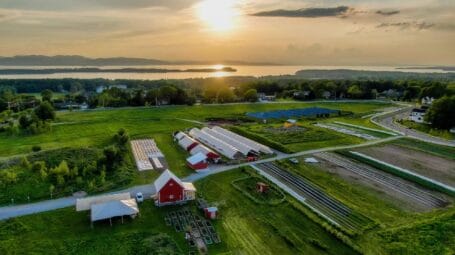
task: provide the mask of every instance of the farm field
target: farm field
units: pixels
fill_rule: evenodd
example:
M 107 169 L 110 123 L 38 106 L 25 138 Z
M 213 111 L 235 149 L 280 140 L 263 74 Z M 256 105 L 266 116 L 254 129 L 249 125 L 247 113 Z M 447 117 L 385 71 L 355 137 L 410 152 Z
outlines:
M 319 169 L 337 175 L 345 180 L 365 186 L 379 193 L 379 197 L 383 197 L 404 210 L 415 212 L 429 211 L 436 208 L 440 208 L 447 205 L 447 198 L 442 194 L 428 190 L 408 181 L 359 162 L 343 157 L 334 153 L 319 153 L 315 155 L 322 161 Z
M 331 235 L 316 223 L 308 218 L 289 201 L 291 197 L 287 196 L 287 201 L 276 206 L 272 206 L 265 204 L 259 204 L 250 199 L 233 187 L 231 182 L 240 178 L 248 176 L 240 170 L 236 170 L 215 175 L 196 183 L 199 193 L 210 202 L 218 204 L 222 217 L 217 224 L 217 229 L 226 246 L 225 250 L 212 251 L 216 254 L 229 251 L 233 254 L 345 254 L 356 254 L 353 250 Z
M 111 228 L 108 222 L 97 222 L 92 230 L 87 213 L 77 213 L 74 208 L 68 208 L 55 211 L 17 218 L 0 222 L 0 253 L 4 255 L 26 253 L 67 254 L 103 254 L 107 252 L 111 254 L 141 254 L 147 251 L 157 254 L 160 249 L 163 254 L 187 254 L 189 248 L 186 243 L 183 233 L 178 233 L 171 227 L 166 225 L 164 218 L 167 213 L 178 208 L 173 206 L 157 208 L 148 199 L 140 206 L 141 214 L 136 220 L 128 220 L 123 224 L 117 219 Z M 221 244 L 209 245 L 209 253 L 214 254 L 226 253 L 259 254 L 299 254 L 358 254 L 344 244 L 307 217 L 289 202 L 285 201 L 280 206 L 260 205 L 250 199 L 233 187 L 230 183 L 237 179 L 249 176 L 240 170 L 230 172 L 223 173 L 196 183 L 198 190 L 209 202 L 219 204 L 221 219 L 214 221 L 214 225 L 221 238 Z M 22 240 L 29 240 L 25 244 Z
M 334 146 L 356 144 L 366 140 L 334 131 L 315 126 L 308 121 L 299 121 L 297 127 L 289 128 L 283 128 L 283 123 L 263 124 L 246 124 L 235 128 L 241 129 L 250 136 L 258 136 L 262 139 L 269 140 L 282 146 L 289 152 L 295 152 L 312 149 Z
M 360 148 L 353 150 L 360 152 L 377 159 L 402 168 L 407 169 L 416 173 L 433 179 L 452 186 L 455 186 L 455 160 L 452 160 L 436 156 L 416 150 L 399 146 L 387 144 L 389 145 L 385 145 L 372 147 Z
M 396 140 L 395 139 L 392 143 L 391 141 L 390 144 L 397 145 L 415 150 L 418 150 L 425 153 L 450 159 L 455 160 L 455 148 L 453 147 L 427 143 L 425 142 L 409 138 L 404 138 Z
M 453 232 L 455 209 L 452 205 L 442 208 L 430 210 L 422 210 L 413 206 L 413 201 L 407 203 L 394 192 L 390 192 L 378 185 L 365 182 L 358 176 L 351 176 L 342 173 L 340 168 L 319 158 L 321 163 L 317 164 L 300 163 L 296 165 L 285 161 L 280 161 L 280 165 L 309 179 L 333 197 L 347 205 L 354 210 L 368 217 L 376 222 L 378 226 L 368 230 L 356 238 L 356 242 L 366 254 L 427 254 L 426 251 L 434 251 L 430 254 L 451 254 L 455 249 Z
M 146 201 L 140 207 L 140 216 L 133 220 L 128 219 L 122 224 L 120 219 L 113 220 L 112 228 L 107 220 L 95 223 L 93 230 L 90 226 L 90 218 L 88 212 L 76 212 L 74 207 L 12 219 L 0 222 L 0 253 L 5 255 L 14 254 L 117 254 L 156 254 L 161 252 L 167 254 L 187 254 L 189 248 L 182 233 L 175 232 L 173 228 L 166 225 L 164 219 L 166 213 L 175 207 L 157 208 L 150 201 Z
M 455 134 L 453 134 L 446 130 L 441 130 L 432 128 L 430 125 L 422 123 L 416 123 L 412 121 L 408 120 L 403 120 L 399 122 L 400 124 L 409 128 L 411 128 L 421 132 L 430 134 L 430 135 L 442 138 L 449 140 L 454 140 L 455 138 Z

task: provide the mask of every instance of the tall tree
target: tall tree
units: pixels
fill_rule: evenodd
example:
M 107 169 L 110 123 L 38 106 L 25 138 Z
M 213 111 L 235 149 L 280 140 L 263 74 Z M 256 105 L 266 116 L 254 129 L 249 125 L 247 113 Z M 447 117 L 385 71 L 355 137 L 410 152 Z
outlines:
M 39 106 L 34 110 L 35 115 L 40 119 L 45 121 L 46 120 L 54 120 L 55 118 L 55 111 L 51 104 L 49 102 L 45 101 L 43 102 L 41 102 Z
M 53 94 L 52 90 L 46 89 L 41 92 L 42 101 L 46 101 L 51 102 L 53 95 Z
M 430 122 L 432 126 L 442 129 L 449 129 L 455 127 L 455 96 L 447 97 L 449 96 L 445 96 L 441 98 L 434 101 L 428 112 L 426 116 L 426 121 Z

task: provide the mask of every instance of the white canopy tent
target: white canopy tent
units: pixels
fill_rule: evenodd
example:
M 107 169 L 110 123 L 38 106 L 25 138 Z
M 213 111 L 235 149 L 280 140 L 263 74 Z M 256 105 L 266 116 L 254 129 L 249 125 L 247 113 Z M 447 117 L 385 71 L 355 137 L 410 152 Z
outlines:
M 92 222 L 106 219 L 110 219 L 114 217 L 127 216 L 136 216 L 139 212 L 139 210 L 135 199 L 128 199 L 126 200 L 116 200 L 103 203 L 95 204 L 91 205 L 91 220 Z
M 76 200 L 76 211 L 83 211 L 90 210 L 92 205 L 92 204 L 96 204 L 105 203 L 111 201 L 126 200 L 131 199 L 131 197 L 130 193 L 126 192 L 127 193 L 121 193 L 105 195 L 95 196 L 85 198 L 81 198 Z

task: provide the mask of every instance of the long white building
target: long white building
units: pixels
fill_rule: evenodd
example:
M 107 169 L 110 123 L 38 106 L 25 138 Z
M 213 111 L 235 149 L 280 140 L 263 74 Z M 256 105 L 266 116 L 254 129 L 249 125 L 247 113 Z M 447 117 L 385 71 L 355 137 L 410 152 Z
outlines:
M 239 135 L 233 132 L 215 125 L 212 129 L 217 132 L 225 135 L 242 143 L 249 146 L 255 150 L 261 152 L 265 154 L 273 154 L 274 152 L 269 147 L 247 138 Z
M 201 142 L 207 145 L 219 153 L 225 156 L 230 159 L 238 159 L 242 157 L 243 155 L 238 149 L 231 145 L 205 132 L 202 132 L 200 129 L 196 128 L 192 128 L 189 133 L 192 137 Z
M 222 133 L 216 131 L 216 130 L 205 127 L 201 129 L 203 130 L 201 131 L 211 135 L 234 147 L 240 151 L 244 156 L 255 155 L 259 154 L 259 151 L 254 150 L 254 148 L 243 143 Z

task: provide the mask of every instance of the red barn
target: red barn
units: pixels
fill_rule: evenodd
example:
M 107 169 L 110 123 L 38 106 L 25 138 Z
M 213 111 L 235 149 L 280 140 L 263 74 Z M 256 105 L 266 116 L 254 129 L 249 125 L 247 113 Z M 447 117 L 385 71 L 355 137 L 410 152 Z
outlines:
M 192 183 L 183 182 L 170 171 L 166 169 L 154 183 L 156 193 L 155 200 L 155 204 L 158 206 L 183 203 L 190 200 L 194 200 L 195 198 L 196 189 Z
M 187 163 L 188 166 L 194 170 L 202 170 L 208 168 L 207 156 L 204 154 L 200 152 L 186 159 Z

